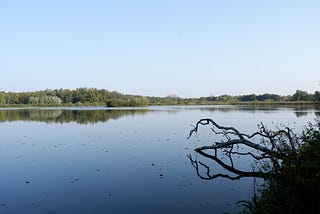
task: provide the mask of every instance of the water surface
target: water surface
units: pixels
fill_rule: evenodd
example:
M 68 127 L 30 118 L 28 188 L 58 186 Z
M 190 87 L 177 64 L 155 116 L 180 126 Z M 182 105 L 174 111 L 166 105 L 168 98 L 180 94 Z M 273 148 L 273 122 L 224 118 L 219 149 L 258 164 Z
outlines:
M 235 201 L 251 198 L 253 178 L 246 178 L 232 181 L 222 178 L 211 180 L 203 180 L 198 177 L 187 156 L 202 159 L 192 150 L 197 147 L 210 144 L 214 138 L 209 128 L 203 127 L 197 136 L 187 139 L 191 124 L 195 124 L 200 118 L 212 118 L 221 125 L 234 126 L 243 132 L 255 132 L 258 123 L 263 122 L 272 128 L 281 125 L 295 126 L 298 131 L 308 121 L 313 121 L 318 110 L 312 109 L 250 107 L 240 106 L 210 106 L 168 107 L 128 108 L 53 108 L 25 109 L 0 109 L 0 131 L 1 135 L 0 148 L 0 213 L 220 213 L 225 212 L 236 213 L 240 208 L 235 205 Z M 250 161 L 240 158 L 237 163 L 242 167 L 250 167 Z M 214 171 L 223 170 L 211 162 Z

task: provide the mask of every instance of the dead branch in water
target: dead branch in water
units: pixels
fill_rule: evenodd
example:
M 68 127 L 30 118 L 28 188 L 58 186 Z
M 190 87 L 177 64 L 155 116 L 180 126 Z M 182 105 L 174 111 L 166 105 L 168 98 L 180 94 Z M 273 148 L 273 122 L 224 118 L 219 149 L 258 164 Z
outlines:
M 235 176 L 231 176 L 227 174 L 223 174 L 219 173 L 211 174 L 210 169 L 207 165 L 192 158 L 190 154 L 188 157 L 192 165 L 196 170 L 197 174 L 200 178 L 208 180 L 220 177 L 228 178 L 233 180 L 242 178 L 243 177 L 261 177 L 272 176 L 280 167 L 281 160 L 291 154 L 295 154 L 298 146 L 297 138 L 290 128 L 286 127 L 284 129 L 280 129 L 276 131 L 269 130 L 262 122 L 259 126 L 259 131 L 252 133 L 251 135 L 242 133 L 236 128 L 232 127 L 221 126 L 211 119 L 200 119 L 189 133 L 188 140 L 194 134 L 198 132 L 200 125 L 212 125 L 211 129 L 214 134 L 222 136 L 226 140 L 222 140 L 219 142 L 215 142 L 211 145 L 196 148 L 195 151 L 202 156 L 213 160 L 229 172 L 235 174 Z M 236 155 L 243 156 L 249 156 L 258 161 L 268 160 L 272 164 L 271 171 L 267 172 L 257 171 L 258 172 L 250 171 L 244 171 L 237 169 L 234 165 L 233 157 Z M 235 151 L 235 147 L 240 145 L 244 145 L 254 150 L 256 152 L 243 152 Z M 227 164 L 217 157 L 218 150 L 221 150 L 227 156 L 231 164 Z M 205 170 L 205 176 L 200 174 L 199 166 L 202 166 Z M 258 143 L 253 140 L 257 137 L 261 138 Z M 213 155 L 208 153 L 209 151 L 213 151 Z

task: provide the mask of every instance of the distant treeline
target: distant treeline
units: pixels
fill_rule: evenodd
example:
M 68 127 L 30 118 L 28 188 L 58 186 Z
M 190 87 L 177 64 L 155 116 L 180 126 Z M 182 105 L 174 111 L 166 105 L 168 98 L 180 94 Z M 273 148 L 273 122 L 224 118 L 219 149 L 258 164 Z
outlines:
M 61 105 L 72 106 L 106 106 L 110 107 L 123 106 L 130 106 L 134 107 L 139 106 L 148 106 L 149 104 L 148 99 L 142 96 L 130 95 L 125 95 L 114 91 L 112 92 L 104 89 L 88 88 L 79 88 L 74 90 L 64 89 L 54 89 L 56 90 L 47 89 L 42 91 L 28 92 L 0 92 L 0 105 L 3 106 L 23 105 L 38 106 L 57 106 Z
M 68 106 L 104 106 L 113 107 L 128 106 L 133 107 L 153 105 L 194 105 L 217 104 L 234 104 L 249 103 L 253 104 L 266 103 L 288 104 L 293 103 L 307 104 L 318 103 L 320 102 L 320 91 L 317 91 L 313 94 L 298 89 L 293 95 L 283 96 L 272 94 L 266 94 L 258 95 L 254 94 L 237 96 L 225 95 L 194 98 L 181 98 L 175 95 L 171 95 L 166 97 L 150 97 L 135 95 L 127 95 L 114 91 L 109 91 L 104 89 L 88 88 L 79 88 L 74 90 L 64 89 L 56 89 L 54 90 L 48 89 L 40 91 L 30 92 L 0 92 L 0 106 L 7 106 L 57 106 L 63 105 Z
M 296 92 L 292 95 L 282 96 L 275 94 L 268 94 L 268 93 L 260 95 L 253 94 L 236 96 L 226 95 L 214 96 L 195 98 L 181 98 L 177 96 L 173 95 L 164 98 L 156 97 L 148 97 L 149 102 L 153 105 L 189 105 L 222 104 L 269 104 L 267 103 L 274 104 L 311 104 L 320 102 L 320 91 L 316 91 L 313 95 L 305 91 L 300 90 L 296 90 Z

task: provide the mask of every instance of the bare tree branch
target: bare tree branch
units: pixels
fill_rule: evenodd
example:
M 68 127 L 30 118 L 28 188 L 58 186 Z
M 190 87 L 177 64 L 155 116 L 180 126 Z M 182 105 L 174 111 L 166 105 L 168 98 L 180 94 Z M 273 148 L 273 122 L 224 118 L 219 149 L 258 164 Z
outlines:
M 292 130 L 290 128 L 280 129 L 276 131 L 269 130 L 263 123 L 259 126 L 260 130 L 250 135 L 242 133 L 237 129 L 232 127 L 221 126 L 211 119 L 200 119 L 189 133 L 188 139 L 195 133 L 197 133 L 200 125 L 212 125 L 211 131 L 217 135 L 219 135 L 225 139 L 220 142 L 214 142 L 213 145 L 199 147 L 194 150 L 201 155 L 214 161 L 228 171 L 236 175 L 237 176 L 232 176 L 225 174 L 218 174 L 210 175 L 210 168 L 205 164 L 199 161 L 192 159 L 191 155 L 188 156 L 193 166 L 197 170 L 197 175 L 203 179 L 213 179 L 219 177 L 223 177 L 231 179 L 238 179 L 244 177 L 263 177 L 270 176 L 274 173 L 271 171 L 266 173 L 260 172 L 243 171 L 235 168 L 233 159 L 233 155 L 250 156 L 257 161 L 266 160 L 272 161 L 274 171 L 280 167 L 279 161 L 286 157 L 289 154 L 296 152 L 296 145 L 298 145 L 296 136 L 292 134 Z M 234 151 L 234 145 L 235 146 L 244 145 L 254 150 L 256 154 L 252 152 L 244 152 Z M 220 150 L 230 159 L 230 165 L 226 164 L 217 157 L 217 151 Z M 206 169 L 206 176 L 201 175 L 199 171 L 199 165 Z M 206 150 L 214 150 L 214 155 L 207 154 Z M 259 144 L 253 141 L 256 136 L 260 138 Z

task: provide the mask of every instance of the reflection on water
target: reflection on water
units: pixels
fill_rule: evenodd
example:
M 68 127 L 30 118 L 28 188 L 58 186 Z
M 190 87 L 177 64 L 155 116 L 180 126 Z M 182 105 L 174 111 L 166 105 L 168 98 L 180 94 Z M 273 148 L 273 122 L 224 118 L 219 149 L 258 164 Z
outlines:
M 236 201 L 250 198 L 252 191 L 252 179 L 248 178 L 232 181 L 224 179 L 204 180 L 198 177 L 187 155 L 189 155 L 204 163 L 214 172 L 220 172 L 215 163 L 206 160 L 193 150 L 200 146 L 207 145 L 214 140 L 211 130 L 203 130 L 194 138 L 186 140 L 192 125 L 201 118 L 213 118 L 222 125 L 238 126 L 241 132 L 250 132 L 256 130 L 256 125 L 262 121 L 266 124 L 293 123 L 300 126 L 313 119 L 318 111 L 314 109 L 303 109 L 283 108 L 269 109 L 238 106 L 208 106 L 168 107 L 161 106 L 138 109 L 132 108 L 115 109 L 101 108 L 0 109 L 0 132 L 1 136 L 0 147 L 0 213 L 221 213 L 226 212 L 235 213 L 240 209 L 235 205 Z M 241 167 L 248 166 L 248 159 L 237 159 L 233 161 Z
M 319 112 L 314 110 L 313 108 L 300 106 L 291 108 L 276 107 L 270 106 L 248 106 L 219 105 L 215 106 L 177 106 L 167 107 L 165 106 L 145 108 L 91 108 L 62 108 L 64 109 L 56 108 L 47 108 L 15 109 L 0 109 L 0 122 L 25 121 L 32 121 L 52 123 L 65 123 L 74 122 L 82 124 L 102 122 L 106 122 L 111 119 L 115 120 L 127 116 L 138 114 L 145 114 L 149 112 L 158 111 L 166 112 L 168 114 L 175 114 L 181 111 L 191 111 L 198 110 L 196 111 L 215 113 L 213 112 L 224 113 L 239 112 L 262 113 L 267 114 L 285 111 L 288 110 L 294 112 L 297 117 L 307 116 L 309 114 L 319 114 Z
M 73 110 L 51 109 L 24 109 L 22 110 L 0 110 L 0 122 L 25 121 L 34 121 L 52 123 L 64 123 L 75 122 L 81 124 L 93 123 L 102 122 L 106 122 L 111 119 L 117 120 L 121 117 L 128 116 L 136 114 L 145 114 L 148 110 L 144 109 L 130 110 Z

